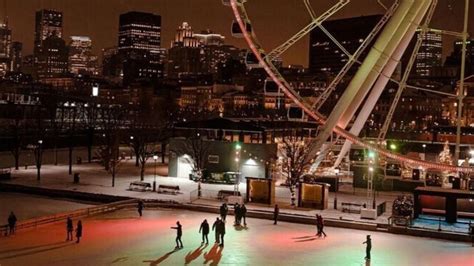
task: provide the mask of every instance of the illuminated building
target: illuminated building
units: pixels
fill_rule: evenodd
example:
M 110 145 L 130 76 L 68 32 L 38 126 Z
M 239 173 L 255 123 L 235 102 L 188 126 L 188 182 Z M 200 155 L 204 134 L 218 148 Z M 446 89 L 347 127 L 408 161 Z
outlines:
M 4 24 L 0 24 L 0 77 L 4 77 L 6 73 L 10 70 L 11 60 L 11 37 L 12 33 L 7 24 L 6 23 Z
M 447 57 L 445 62 L 445 66 L 452 67 L 454 67 L 459 70 L 460 68 L 461 63 L 462 47 L 462 42 L 463 41 L 459 40 L 454 42 L 454 49 L 450 56 Z M 474 39 L 469 39 L 471 40 L 467 40 L 466 47 L 466 64 L 465 71 L 466 77 L 474 74 Z M 461 71 L 458 71 L 458 76 L 460 72 Z
M 348 58 L 326 34 L 320 28 L 316 28 L 310 32 L 309 57 L 309 68 L 310 72 L 315 73 L 322 72 L 326 73 L 337 74 L 347 62 Z M 359 47 L 382 17 L 381 15 L 371 15 L 352 18 L 341 19 L 326 21 L 322 23 L 326 30 L 332 34 L 350 54 L 354 54 Z M 355 64 L 348 73 L 354 73 L 356 69 Z M 365 51 L 361 58 L 364 58 L 370 48 Z
M 95 74 L 97 71 L 96 63 L 97 65 L 97 56 L 92 54 L 92 42 L 90 38 L 86 36 L 71 36 L 69 46 L 69 71 L 75 75 L 84 74 Z
M 198 39 L 194 36 L 194 33 L 191 26 L 186 22 L 183 22 L 181 26 L 179 26 L 176 32 L 175 36 L 175 40 L 172 42 L 171 47 L 198 47 L 199 43 Z
M 36 12 L 35 23 L 34 50 L 34 59 L 35 73 L 38 78 L 47 78 L 60 76 L 68 72 L 68 49 L 63 39 L 62 41 L 63 29 L 63 16 L 62 12 L 44 9 Z
M 52 35 L 44 40 L 41 47 L 35 56 L 36 62 L 35 61 L 36 74 L 39 79 L 56 77 L 60 77 L 65 75 L 69 72 L 68 63 L 69 55 L 68 48 L 64 40 L 54 35 Z
M 146 80 L 151 81 L 163 78 L 163 67 L 165 56 L 165 50 L 161 48 L 161 16 L 149 13 L 139 12 L 129 12 L 124 14 L 120 15 L 119 24 L 119 30 L 118 51 L 123 61 L 123 83 L 126 85 L 139 80 Z
M 431 32 L 427 32 L 423 38 L 422 36 L 422 43 L 417 55 L 414 68 L 416 72 L 416 76 L 423 77 L 430 76 L 433 68 L 438 67 L 442 65 L 442 35 L 437 33 Z
M 11 71 L 16 72 L 21 71 L 22 67 L 22 48 L 23 46 L 21 42 L 13 42 L 11 48 L 11 57 L 10 55 L 11 61 Z

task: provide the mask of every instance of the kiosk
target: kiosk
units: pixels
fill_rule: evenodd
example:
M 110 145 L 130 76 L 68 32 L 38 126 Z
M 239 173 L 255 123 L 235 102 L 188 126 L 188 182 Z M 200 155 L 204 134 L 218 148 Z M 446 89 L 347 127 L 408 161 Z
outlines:
M 321 210 L 327 209 L 328 205 L 329 189 L 330 185 L 325 183 L 318 183 L 300 183 L 299 187 L 298 200 L 298 207 L 302 207 L 313 208 Z
M 247 183 L 246 198 L 246 202 L 251 203 L 260 203 L 264 204 L 273 205 L 275 201 L 275 182 L 271 179 L 267 179 L 252 177 L 246 177 Z

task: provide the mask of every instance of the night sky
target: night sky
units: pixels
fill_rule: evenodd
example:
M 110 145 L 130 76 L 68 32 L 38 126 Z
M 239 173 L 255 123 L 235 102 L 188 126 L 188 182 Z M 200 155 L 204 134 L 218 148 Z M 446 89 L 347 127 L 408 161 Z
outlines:
M 71 35 L 84 35 L 92 37 L 95 53 L 99 55 L 102 48 L 117 45 L 118 18 L 120 14 L 131 10 L 156 13 L 162 15 L 162 47 L 169 48 L 176 29 L 183 21 L 188 21 L 196 33 L 204 29 L 211 29 L 215 32 L 225 35 L 228 43 L 241 47 L 246 47 L 243 42 L 230 36 L 230 26 L 233 17 L 230 8 L 222 6 L 221 0 L 0 0 L 0 18 L 8 14 L 10 27 L 13 31 L 13 39 L 24 44 L 25 55 L 32 52 L 34 29 L 34 21 L 35 11 L 44 8 L 58 9 L 64 13 L 64 33 L 66 38 Z M 256 33 L 265 49 L 270 49 L 281 43 L 308 23 L 309 19 L 302 0 L 249 0 L 246 6 Z M 461 31 L 464 6 L 464 0 L 439 0 L 437 11 L 432 23 L 432 27 Z M 383 9 L 373 0 L 354 0 L 333 18 L 340 18 L 383 13 Z M 285 64 L 300 64 L 307 65 L 308 39 L 303 39 L 284 55 Z M 338 1 L 334 0 L 312 0 L 313 5 L 318 15 Z M 448 54 L 451 48 L 452 38 L 447 36 L 444 54 Z M 470 19 L 470 32 L 474 28 L 474 19 Z M 469 10 L 474 18 L 474 2 Z M 384 3 L 389 4 L 393 2 L 388 0 Z

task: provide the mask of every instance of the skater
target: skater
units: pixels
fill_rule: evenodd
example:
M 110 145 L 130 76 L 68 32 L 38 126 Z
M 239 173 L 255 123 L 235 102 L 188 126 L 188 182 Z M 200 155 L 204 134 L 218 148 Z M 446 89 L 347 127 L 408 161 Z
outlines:
M 369 235 L 367 235 L 367 238 L 365 242 L 362 243 L 365 244 L 366 244 L 366 255 L 365 259 L 368 260 L 372 259 L 371 258 L 371 249 L 372 245 L 371 240 L 371 236 Z
M 137 208 L 138 212 L 140 217 L 142 217 L 142 213 L 144 208 L 144 204 L 142 200 L 139 200 Z
M 224 203 L 220 208 L 220 213 L 221 219 L 224 223 L 226 221 L 226 217 L 228 212 L 228 208 L 226 203 Z
M 215 231 L 215 243 L 219 244 L 219 229 L 218 224 L 222 221 L 217 217 L 215 222 L 213 223 L 212 230 Z
M 183 248 L 183 245 L 181 240 L 182 234 L 182 226 L 178 220 L 176 223 L 177 226 L 175 227 L 171 227 L 171 229 L 175 229 L 177 230 L 176 243 L 177 246 L 175 247 L 176 249 Z
M 325 238 L 327 236 L 325 232 L 324 231 L 324 220 L 322 216 L 323 215 L 318 215 L 317 218 L 318 232 L 319 230 L 318 234 L 320 234 L 317 236 L 321 237 L 323 234 Z
M 274 208 L 273 221 L 274 219 L 274 225 L 278 225 L 277 224 L 279 213 L 279 208 L 277 203 Z
M 242 204 L 241 209 L 240 207 L 241 215 L 241 219 L 243 219 L 243 223 L 245 227 L 247 225 L 246 222 L 246 214 L 247 210 L 245 204 Z
M 17 219 L 15 215 L 12 210 L 8 218 L 9 231 L 9 235 L 13 235 L 15 232 L 16 225 Z
M 67 233 L 67 237 L 66 241 L 71 241 L 75 240 L 73 238 L 73 222 L 71 218 L 69 216 L 67 219 L 66 225 Z
M 222 220 L 217 224 L 216 229 L 218 231 L 220 238 L 220 244 L 219 246 L 223 247 L 224 245 L 225 226 L 225 224 Z
M 204 244 L 204 239 L 207 245 L 208 243 L 209 225 L 207 221 L 207 219 L 205 219 L 201 224 L 199 231 L 199 233 L 202 233 L 202 243 L 200 244 Z
M 234 213 L 235 219 L 234 224 L 235 226 L 240 225 L 240 219 L 241 211 L 240 206 L 237 202 L 234 207 Z
M 319 214 L 316 214 L 316 223 L 317 231 L 316 236 L 320 237 L 321 235 L 321 228 L 320 223 Z
M 77 223 L 76 230 L 76 239 L 77 237 L 76 243 L 79 243 L 80 241 L 81 236 L 82 238 L 82 232 L 83 228 L 82 227 L 82 223 L 80 219 Z

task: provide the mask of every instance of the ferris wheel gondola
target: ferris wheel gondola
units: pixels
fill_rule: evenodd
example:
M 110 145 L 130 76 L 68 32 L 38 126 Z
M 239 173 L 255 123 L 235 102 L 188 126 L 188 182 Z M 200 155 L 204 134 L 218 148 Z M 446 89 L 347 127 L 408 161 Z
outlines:
M 237 21 L 233 21 L 231 27 L 231 33 L 233 37 L 238 38 L 244 38 L 244 35 Z M 245 28 L 247 33 L 251 35 L 252 33 L 252 26 L 250 22 L 251 21 L 246 21 L 245 24 L 246 25 Z

